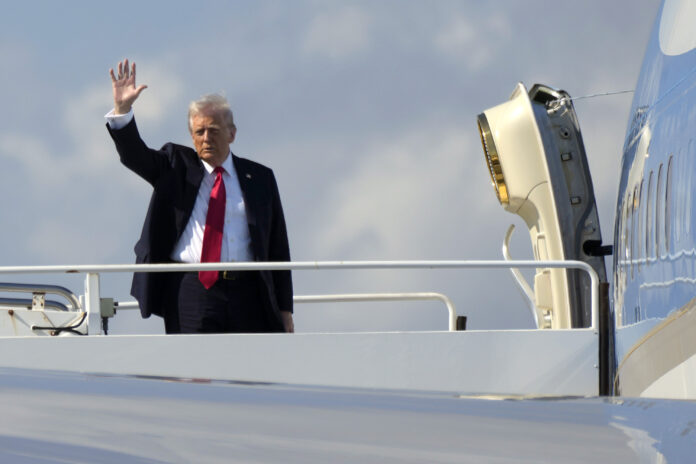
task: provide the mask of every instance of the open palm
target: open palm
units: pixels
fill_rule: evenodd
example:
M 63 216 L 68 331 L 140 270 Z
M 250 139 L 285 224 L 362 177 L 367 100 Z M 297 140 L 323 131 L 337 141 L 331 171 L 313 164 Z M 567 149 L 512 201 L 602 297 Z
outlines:
M 125 114 L 129 112 L 134 102 L 140 94 L 148 86 L 144 85 L 136 86 L 136 66 L 134 62 L 129 69 L 129 63 L 127 58 L 123 61 L 119 62 L 117 69 L 119 75 L 115 75 L 114 70 L 110 68 L 110 73 L 112 84 L 114 103 L 114 109 L 116 114 Z

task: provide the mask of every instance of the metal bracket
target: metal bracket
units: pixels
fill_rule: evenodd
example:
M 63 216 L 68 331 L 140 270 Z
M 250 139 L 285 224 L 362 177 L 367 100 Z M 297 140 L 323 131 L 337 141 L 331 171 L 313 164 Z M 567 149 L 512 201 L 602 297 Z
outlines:
M 115 307 L 114 298 L 100 298 L 100 316 L 103 318 L 110 318 L 114 316 L 116 311 L 115 312 Z
M 552 310 L 548 309 L 544 309 L 543 311 L 542 309 L 543 319 L 542 317 L 543 323 L 538 327 L 544 329 L 548 329 L 552 328 L 553 316 Z
M 33 293 L 32 294 L 32 305 L 31 309 L 34 310 L 38 310 L 43 311 L 45 308 L 45 301 L 46 293 L 35 292 Z

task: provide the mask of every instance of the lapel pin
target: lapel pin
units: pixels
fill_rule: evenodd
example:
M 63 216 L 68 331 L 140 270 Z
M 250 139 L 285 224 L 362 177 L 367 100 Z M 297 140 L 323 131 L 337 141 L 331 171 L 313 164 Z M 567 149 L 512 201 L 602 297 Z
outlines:
M 246 177 L 246 178 L 251 179 L 252 178 L 251 174 L 248 174 L 247 172 Z

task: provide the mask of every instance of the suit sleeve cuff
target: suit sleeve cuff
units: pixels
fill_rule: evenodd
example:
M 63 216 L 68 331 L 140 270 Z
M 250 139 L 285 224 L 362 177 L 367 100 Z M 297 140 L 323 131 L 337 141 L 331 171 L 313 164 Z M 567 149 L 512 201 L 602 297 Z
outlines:
M 128 113 L 120 115 L 114 113 L 114 108 L 104 116 L 109 126 L 113 130 L 117 130 L 121 129 L 127 125 L 134 117 L 134 113 L 132 108 Z

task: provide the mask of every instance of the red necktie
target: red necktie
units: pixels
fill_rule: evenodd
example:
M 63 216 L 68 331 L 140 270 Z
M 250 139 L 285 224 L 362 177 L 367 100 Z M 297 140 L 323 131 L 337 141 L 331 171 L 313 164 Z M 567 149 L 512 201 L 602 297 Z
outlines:
M 216 178 L 210 196 L 207 213 L 201 255 L 201 263 L 212 262 L 220 262 L 224 223 L 226 196 L 226 191 L 222 175 L 225 170 L 221 167 L 215 167 Z M 199 279 L 206 289 L 211 288 L 218 279 L 219 271 L 199 271 Z

